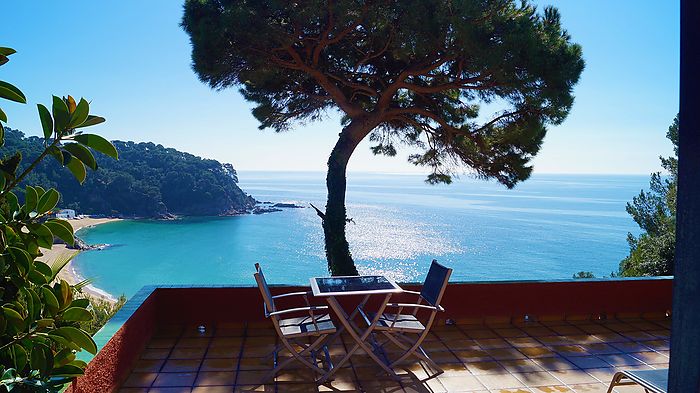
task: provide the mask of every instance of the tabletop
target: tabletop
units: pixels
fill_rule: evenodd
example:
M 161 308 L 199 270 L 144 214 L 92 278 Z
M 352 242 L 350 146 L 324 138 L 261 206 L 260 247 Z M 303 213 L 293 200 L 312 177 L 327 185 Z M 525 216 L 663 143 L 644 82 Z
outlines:
M 314 296 L 338 296 L 361 295 L 399 293 L 403 291 L 393 280 L 381 275 L 369 275 L 367 276 L 347 276 L 325 277 L 315 277 L 310 279 L 312 291 Z

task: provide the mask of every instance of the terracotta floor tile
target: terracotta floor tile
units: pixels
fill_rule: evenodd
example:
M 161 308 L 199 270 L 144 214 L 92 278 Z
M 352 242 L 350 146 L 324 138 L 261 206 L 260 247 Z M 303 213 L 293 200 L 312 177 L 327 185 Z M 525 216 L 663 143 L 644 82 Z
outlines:
M 609 367 L 608 363 L 602 359 L 598 357 L 590 355 L 592 356 L 571 357 L 566 359 L 578 367 L 583 369 L 594 368 L 600 368 Z
M 273 365 L 273 361 L 272 357 L 242 357 L 239 362 L 239 368 L 242 370 L 270 370 Z
M 592 376 L 602 383 L 608 384 L 611 382 L 612 378 L 617 371 L 614 367 L 607 367 L 605 368 L 601 368 L 589 369 L 585 370 L 588 374 Z
M 141 354 L 141 359 L 167 359 L 170 354 L 171 350 L 169 349 L 145 349 Z
M 450 350 L 454 351 L 467 350 L 477 350 L 481 347 L 477 344 L 476 340 L 466 338 L 464 339 L 449 341 Z
M 201 363 L 201 359 L 171 359 L 166 361 L 162 369 L 162 372 L 197 372 Z
M 394 392 L 398 393 L 402 393 L 403 389 L 400 384 L 396 381 L 390 380 L 379 380 L 372 379 L 368 380 L 363 380 L 357 381 L 363 391 L 369 392 L 386 393 L 390 393 Z
M 174 348 L 168 359 L 202 359 L 206 351 L 205 347 L 200 348 Z
M 468 362 L 484 360 L 490 360 L 493 358 L 484 350 L 458 350 L 460 351 L 455 351 L 455 355 L 464 362 Z
M 237 378 L 236 383 L 238 385 L 259 385 L 265 383 L 270 383 L 270 381 L 263 381 L 263 379 L 268 373 L 270 369 L 269 368 L 265 370 L 256 370 L 240 371 Z
M 563 336 L 556 335 L 554 336 L 546 336 L 538 337 L 537 340 L 547 345 L 566 345 L 575 344 Z
M 563 383 L 557 379 L 551 374 L 547 372 L 544 371 L 540 372 L 516 373 L 512 374 L 526 386 L 531 387 L 547 386 L 560 385 Z
M 568 385 L 574 384 L 593 383 L 598 382 L 596 379 L 584 371 L 582 370 L 555 370 L 549 372 L 559 380 Z
M 354 372 L 350 369 L 343 369 L 336 372 L 332 381 L 327 381 L 322 385 L 318 386 L 318 390 L 322 392 L 333 391 L 339 391 L 346 392 L 359 391 L 359 387 L 356 383 Z
M 611 333 L 594 333 L 593 335 L 597 338 L 603 342 L 610 343 L 628 342 L 630 339 L 623 336 L 619 334 L 614 332 L 609 332 Z
M 580 335 L 585 333 L 584 331 L 574 326 L 568 325 L 562 325 L 560 326 L 551 326 L 550 329 L 554 331 L 556 334 L 561 335 Z
M 230 393 L 234 392 L 234 387 L 230 386 L 198 386 L 200 387 L 195 387 L 192 389 L 192 393 Z
M 244 339 L 241 337 L 220 337 L 216 336 L 210 340 L 210 347 L 240 347 Z
M 529 358 L 533 358 L 552 357 L 556 356 L 556 354 L 552 349 L 542 346 L 537 347 L 519 347 L 518 350 Z
M 587 353 L 595 355 L 596 354 L 613 354 L 621 352 L 616 348 L 611 345 L 604 343 L 598 343 L 594 344 L 587 344 L 581 345 Z
M 647 352 L 629 353 L 629 355 L 645 363 L 653 365 L 664 364 L 668 364 L 669 360 L 668 357 L 657 352 L 651 351 L 645 351 Z
M 238 359 L 204 359 L 201 365 L 200 371 L 236 371 L 238 363 Z
M 494 328 L 493 330 L 500 336 L 504 338 L 526 337 L 528 335 L 522 330 L 518 329 L 514 327 L 509 327 L 511 328 Z
M 578 393 L 607 393 L 608 388 L 608 384 L 598 383 L 591 384 L 579 384 L 571 385 L 571 388 L 575 390 Z
M 575 369 L 576 367 L 575 365 L 564 358 L 560 357 L 548 357 L 546 358 L 538 358 L 532 359 L 533 361 L 545 370 L 549 371 L 552 370 L 564 370 Z
M 510 374 L 489 374 L 487 375 L 477 375 L 478 380 L 486 387 L 491 390 L 494 389 L 523 388 L 526 386 L 522 382 Z
M 635 342 L 631 342 L 627 341 L 629 342 L 615 343 L 609 344 L 613 347 L 617 349 L 621 352 L 642 352 L 652 350 L 648 346 Z
M 147 348 L 164 349 L 169 349 L 175 346 L 178 339 L 175 337 L 169 337 L 165 338 L 155 338 L 151 339 L 147 345 Z
M 538 372 L 543 370 L 539 365 L 532 360 L 528 359 L 518 359 L 514 360 L 503 360 L 499 362 L 505 369 L 512 373 Z
M 276 392 L 275 385 L 273 384 L 252 384 L 248 385 L 236 385 L 233 391 L 237 393 L 260 392 L 270 392 L 268 393 Z
M 542 345 L 539 341 L 534 338 L 530 337 L 513 337 L 515 338 L 510 338 L 506 339 L 511 345 L 518 348 L 523 347 L 537 347 Z
M 525 333 L 532 337 L 536 337 L 551 336 L 555 334 L 552 330 L 546 327 L 542 326 L 543 327 L 526 327 L 522 329 Z
M 499 337 L 496 333 L 491 330 L 482 329 L 480 330 L 473 330 L 465 331 L 465 332 L 469 338 L 476 339 L 496 338 L 500 338 Z
M 667 340 L 652 340 L 648 341 L 644 341 L 643 344 L 649 347 L 654 350 L 659 351 L 668 351 L 670 347 L 669 341 Z
M 158 375 L 157 373 L 141 373 L 135 372 L 137 373 L 131 373 L 124 383 L 121 385 L 124 387 L 150 387 Z
M 474 340 L 480 347 L 485 349 L 498 348 L 507 348 L 511 347 L 510 343 L 505 340 L 501 338 L 494 338 L 490 339 L 480 339 Z
M 670 339 L 670 331 L 668 330 L 652 330 L 648 331 L 648 333 L 653 336 L 660 339 L 664 339 L 666 340 Z
M 154 387 L 156 388 L 152 388 L 147 392 L 152 393 L 190 393 L 193 389 L 189 387 Z
M 475 377 L 468 374 L 457 376 L 439 376 L 438 378 L 440 382 L 445 388 L 449 392 L 471 392 L 485 389 L 485 386 Z
M 279 372 L 275 378 L 275 381 L 280 382 L 313 382 L 315 378 L 315 375 L 313 371 L 307 368 L 299 368 L 297 369 L 285 369 Z
M 204 348 L 208 347 L 211 340 L 210 338 L 202 338 L 196 337 L 198 338 L 181 338 L 174 347 L 177 348 Z
M 445 364 L 440 364 L 440 367 L 444 370 L 443 376 L 449 376 L 462 375 L 469 374 L 469 372 L 465 365 L 461 363 L 447 363 Z
M 572 356 L 584 356 L 589 354 L 586 351 L 582 346 L 578 345 L 557 345 L 550 348 L 561 356 L 571 357 Z
M 218 358 L 238 358 L 240 355 L 240 346 L 227 347 L 225 346 L 212 347 L 210 346 L 205 354 L 205 358 L 212 358 L 210 359 Z
M 626 332 L 622 333 L 622 335 L 634 341 L 642 341 L 655 340 L 658 338 L 648 333 L 641 331 L 632 331 L 630 332 Z
M 122 388 L 118 390 L 117 393 L 146 393 L 148 392 L 148 388 Z
M 565 386 L 561 385 L 559 386 L 534 387 L 530 390 L 534 393 L 559 393 L 574 392 L 569 388 Z
M 603 326 L 602 326 L 598 324 L 580 324 L 582 325 L 577 325 L 578 328 L 584 332 L 588 334 L 610 333 L 612 333 L 612 331 Z
M 505 360 L 526 358 L 526 355 L 525 355 L 514 348 L 495 348 L 491 349 L 487 349 L 486 352 L 495 359 L 500 360 Z
M 316 384 L 287 383 L 283 382 L 281 383 L 277 383 L 277 392 L 284 392 L 293 393 L 300 392 L 298 393 L 318 392 L 318 388 Z
M 195 386 L 208 386 L 225 385 L 229 385 L 233 386 L 236 381 L 236 371 L 214 371 L 212 372 L 199 372 L 195 381 Z
M 161 368 L 165 361 L 161 359 L 141 359 L 136 361 L 133 367 L 133 372 L 158 372 Z
M 159 373 L 153 384 L 153 387 L 191 387 L 195 379 L 197 374 L 194 372 L 190 372 L 184 373 Z
M 614 355 L 599 355 L 598 357 L 609 363 L 614 366 L 631 366 L 638 365 L 642 364 L 642 362 L 626 354 L 618 354 Z
M 272 345 L 267 345 L 255 346 L 245 345 L 243 349 L 243 357 L 255 357 L 266 356 L 271 355 L 276 346 Z
M 507 370 L 496 361 L 485 361 L 483 362 L 472 362 L 466 364 L 467 369 L 474 375 L 499 374 L 506 374 Z

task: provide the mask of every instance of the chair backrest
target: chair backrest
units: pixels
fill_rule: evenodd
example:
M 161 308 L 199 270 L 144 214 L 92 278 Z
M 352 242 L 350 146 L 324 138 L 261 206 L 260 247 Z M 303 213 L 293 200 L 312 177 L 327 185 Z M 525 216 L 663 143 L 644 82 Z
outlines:
M 270 291 L 262 270 L 259 264 L 255 263 L 256 272 L 254 275 L 258 286 L 263 298 L 265 306 L 266 315 L 272 312 L 276 311 L 275 305 Z
M 451 274 L 453 269 L 444 266 L 440 264 L 435 259 L 432 262 L 421 291 L 421 298 L 431 305 L 437 307 L 439 306 Z

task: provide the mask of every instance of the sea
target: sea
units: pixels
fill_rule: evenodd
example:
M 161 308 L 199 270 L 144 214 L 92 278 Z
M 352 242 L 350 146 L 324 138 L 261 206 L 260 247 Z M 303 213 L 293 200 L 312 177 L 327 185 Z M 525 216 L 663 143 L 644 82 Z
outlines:
M 454 269 L 451 281 L 570 279 L 578 271 L 590 271 L 597 277 L 610 276 L 628 253 L 627 234 L 640 231 L 625 210 L 626 203 L 648 186 L 648 175 L 570 175 L 536 174 L 511 190 L 493 181 L 462 177 L 450 185 L 427 185 L 422 175 L 350 173 L 348 177 L 347 206 L 349 221 L 347 231 L 352 254 L 360 272 L 385 274 L 401 282 L 422 281 L 433 258 Z M 78 235 L 91 244 L 107 244 L 103 249 L 83 252 L 76 258 L 75 267 L 81 276 L 95 280 L 93 285 L 114 295 L 132 296 L 144 285 L 167 284 L 208 284 L 253 285 L 254 263 L 261 263 L 269 282 L 281 284 L 307 284 L 310 278 L 328 274 L 320 219 L 310 205 L 325 206 L 325 174 L 321 172 L 239 172 L 240 187 L 259 201 L 294 203 L 302 207 L 258 215 L 185 218 L 170 221 L 148 220 L 124 220 L 81 230 Z

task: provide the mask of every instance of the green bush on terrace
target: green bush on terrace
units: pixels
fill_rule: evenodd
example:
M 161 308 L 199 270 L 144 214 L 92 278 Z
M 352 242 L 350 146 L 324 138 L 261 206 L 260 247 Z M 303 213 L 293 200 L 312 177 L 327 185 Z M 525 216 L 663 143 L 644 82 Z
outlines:
M 85 362 L 76 359 L 76 352 L 84 350 L 94 354 L 97 350 L 95 342 L 80 325 L 94 319 L 89 299 L 74 298 L 75 288 L 57 277 L 61 264 L 53 268 L 37 259 L 41 254 L 40 248 L 51 248 L 55 236 L 70 244 L 74 243 L 73 228 L 67 221 L 47 218 L 60 199 L 58 190 L 26 185 L 24 203 L 20 204 L 15 192 L 17 187 L 46 156 L 51 156 L 64 167 L 68 169 L 81 184 L 86 178 L 86 167 L 95 170 L 97 165 L 91 149 L 117 159 L 117 151 L 111 143 L 97 135 L 83 133 L 81 129 L 104 122 L 103 118 L 89 114 L 89 104 L 84 98 L 77 102 L 70 96 L 62 98 L 54 96 L 50 111 L 46 106 L 39 104 L 38 111 L 43 133 L 43 150 L 27 167 L 20 171 L 23 156 L 19 151 L 0 159 L 0 280 L 0 391 L 25 392 L 31 391 L 57 392 L 67 383 L 84 372 Z M 21 90 L 6 82 L 0 80 L 0 98 L 24 104 L 27 100 Z M 0 66 L 6 64 L 15 50 L 0 46 Z M 4 145 L 4 129 L 2 125 L 7 122 L 7 115 L 0 108 L 0 146 Z

